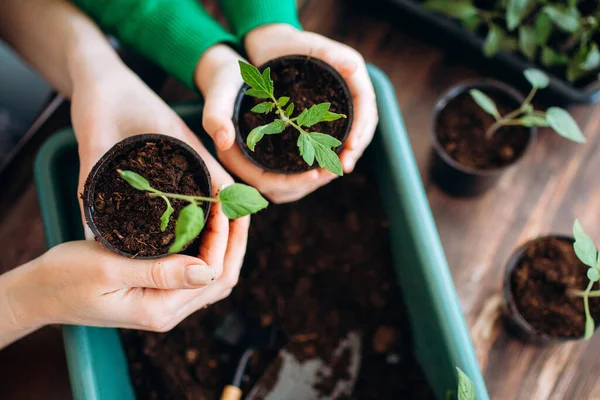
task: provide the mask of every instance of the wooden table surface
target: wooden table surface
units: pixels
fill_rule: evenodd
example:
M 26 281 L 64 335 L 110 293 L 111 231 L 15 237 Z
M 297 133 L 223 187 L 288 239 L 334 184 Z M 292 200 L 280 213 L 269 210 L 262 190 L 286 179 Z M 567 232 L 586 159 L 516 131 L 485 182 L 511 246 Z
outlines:
M 600 335 L 596 335 L 589 343 L 576 342 L 540 347 L 523 344 L 506 333 L 499 319 L 501 312 L 501 280 L 505 262 L 518 244 L 544 233 L 569 233 L 575 217 L 579 218 L 590 235 L 600 244 L 600 188 L 599 184 L 600 157 L 594 156 L 600 145 L 600 106 L 578 106 L 571 109 L 589 141 L 584 145 L 574 144 L 544 130 L 530 153 L 517 169 L 505 175 L 497 188 L 482 197 L 466 200 L 449 197 L 429 182 L 428 171 L 430 151 L 431 110 L 438 96 L 447 88 L 460 80 L 485 74 L 461 55 L 454 55 L 418 38 L 388 10 L 378 10 L 374 1 L 369 2 L 368 7 L 356 7 L 343 0 L 311 0 L 303 7 L 301 17 L 305 29 L 326 35 L 357 48 L 368 61 L 380 67 L 390 78 L 395 88 L 459 296 L 491 397 L 498 400 L 600 399 L 600 380 L 595 376 L 600 367 Z M 0 352 L 0 399 L 63 399 L 69 397 L 68 379 L 59 331 L 50 326 Z M 0 262 L 0 273 L 41 254 L 45 248 L 40 216 L 31 173 L 30 155 L 11 185 L 0 192 L 0 239 L 4 252 Z M 169 101 L 180 98 L 176 89 L 168 94 Z

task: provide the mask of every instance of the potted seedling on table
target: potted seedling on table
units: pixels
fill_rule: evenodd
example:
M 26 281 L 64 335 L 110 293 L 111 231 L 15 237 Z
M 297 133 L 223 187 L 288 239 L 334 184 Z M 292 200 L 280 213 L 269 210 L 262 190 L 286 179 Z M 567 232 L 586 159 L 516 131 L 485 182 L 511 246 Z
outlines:
M 434 112 L 434 121 L 433 144 L 435 152 L 432 173 L 434 180 L 444 189 L 450 193 L 458 195 L 475 195 L 483 193 L 494 185 L 506 169 L 520 160 L 534 139 L 538 127 L 550 127 L 560 135 L 577 143 L 583 143 L 585 139 L 579 127 L 566 110 L 554 106 L 543 112 L 534 108 L 532 101 L 538 91 L 548 86 L 548 76 L 538 70 L 530 69 L 523 73 L 533 88 L 526 98 L 513 89 L 499 82 L 494 81 L 472 82 L 457 85 L 444 94 L 436 105 Z
M 573 227 L 573 237 L 555 235 L 537 238 L 525 244 L 516 251 L 508 262 L 505 273 L 503 290 L 509 326 L 516 334 L 531 342 L 545 342 L 553 340 L 590 339 L 596 327 L 595 321 L 600 321 L 600 290 L 594 290 L 600 277 L 600 261 L 596 247 L 593 241 L 584 231 L 580 223 L 576 220 Z
M 268 62 L 259 69 L 247 63 L 240 62 L 240 71 L 245 84 L 241 89 L 236 102 L 234 114 L 237 142 L 246 156 L 253 162 L 266 170 L 279 173 L 295 173 L 304 172 L 317 166 L 324 168 L 337 175 L 343 175 L 342 167 L 337 154 L 340 150 L 350 131 L 353 114 L 352 98 L 347 85 L 337 71 L 323 61 L 308 56 L 286 56 Z
M 221 189 L 217 197 L 212 197 L 212 186 L 209 172 L 203 160 L 193 149 L 183 142 L 169 136 L 156 134 L 145 134 L 131 137 L 117 144 L 106 153 L 93 168 L 87 179 L 82 196 L 86 221 L 98 241 L 111 250 L 128 257 L 145 258 L 155 258 L 183 251 L 200 235 L 212 203 L 219 202 L 223 213 L 231 220 L 259 211 L 269 205 L 256 189 L 242 184 L 234 184 Z

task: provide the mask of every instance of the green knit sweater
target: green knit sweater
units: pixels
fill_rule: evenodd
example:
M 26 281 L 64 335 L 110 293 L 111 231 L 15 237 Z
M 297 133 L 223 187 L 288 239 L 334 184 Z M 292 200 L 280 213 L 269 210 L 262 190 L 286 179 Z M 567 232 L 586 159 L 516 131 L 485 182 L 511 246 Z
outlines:
M 273 23 L 286 23 L 300 28 L 296 7 L 295 0 L 221 0 L 223 11 L 234 34 L 227 31 L 207 13 L 198 0 L 72 0 L 78 6 L 95 20 L 105 31 L 116 36 L 122 44 L 133 49 L 159 65 L 167 72 L 191 88 L 196 88 L 193 79 L 195 68 L 200 57 L 208 48 L 218 43 L 226 43 L 238 47 L 242 37 L 251 30 L 261 25 Z

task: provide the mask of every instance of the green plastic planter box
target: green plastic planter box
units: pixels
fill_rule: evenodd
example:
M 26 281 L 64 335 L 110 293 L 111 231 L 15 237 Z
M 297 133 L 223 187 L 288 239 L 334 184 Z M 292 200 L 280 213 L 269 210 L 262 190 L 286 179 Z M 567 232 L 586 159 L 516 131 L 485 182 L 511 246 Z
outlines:
M 411 322 L 415 354 L 438 398 L 444 399 L 447 391 L 456 387 L 456 365 L 466 372 L 475 384 L 479 400 L 489 399 L 460 306 L 414 158 L 391 83 L 379 69 L 369 66 L 369 71 L 376 90 L 380 121 L 378 131 L 367 155 L 368 159 L 375 163 L 384 202 L 391 225 L 391 237 L 396 269 Z M 117 330 L 80 326 L 64 326 L 64 338 L 71 382 L 75 399 L 113 400 L 134 398 L 134 394 L 128 375 L 127 364 Z M 64 242 L 84 238 L 77 200 L 77 187 L 78 173 L 77 146 L 72 130 L 65 130 L 57 133 L 47 141 L 36 158 L 35 176 L 48 247 Z M 188 104 L 174 107 L 192 129 L 201 130 L 201 104 Z

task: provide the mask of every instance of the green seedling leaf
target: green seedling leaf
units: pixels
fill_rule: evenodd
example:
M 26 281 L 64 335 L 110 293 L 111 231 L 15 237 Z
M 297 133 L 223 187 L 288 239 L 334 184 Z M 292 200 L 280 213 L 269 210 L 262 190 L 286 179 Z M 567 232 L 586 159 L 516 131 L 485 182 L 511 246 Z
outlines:
M 444 14 L 450 17 L 462 20 L 470 16 L 478 14 L 478 10 L 472 3 L 470 0 L 456 0 L 452 1 L 446 0 L 427 0 L 423 5 L 426 9 Z
M 268 92 L 267 87 L 265 87 L 260 71 L 252 65 L 244 62 L 243 61 L 239 61 L 240 70 L 242 78 L 246 84 L 248 84 L 252 89 L 256 89 Z
M 528 12 L 535 3 L 535 0 L 508 0 L 506 15 L 507 26 L 510 31 L 513 31 L 517 27 Z
M 294 103 L 290 103 L 285 110 L 285 116 L 289 118 L 292 114 L 295 108 Z
M 582 70 L 587 71 L 592 71 L 597 69 L 600 65 L 600 52 L 596 43 L 592 43 L 586 56 L 585 59 L 579 66 Z
M 498 121 L 501 117 L 494 101 L 488 96 L 479 90 L 477 89 L 470 89 L 469 93 L 475 102 L 485 111 L 491 115 Z
M 269 67 L 264 70 L 262 74 L 262 78 L 263 86 L 264 90 L 272 96 L 274 91 L 273 82 L 270 77 L 270 67 Z
M 321 168 L 324 168 L 333 173 L 339 176 L 343 176 L 343 169 L 341 163 L 337 154 L 332 150 L 328 147 L 320 143 L 313 141 L 313 145 L 315 150 L 315 157 Z
M 170 220 L 170 216 L 173 214 L 174 210 L 169 200 L 166 196 L 162 195 L 160 196 L 166 203 L 167 207 L 166 209 L 160 218 L 161 223 L 160 228 L 161 232 L 164 232 L 168 226 L 169 220 Z
M 458 383 L 457 396 L 458 400 L 477 400 L 475 388 L 473 383 L 469 377 L 459 368 L 457 366 L 458 378 Z
M 575 253 L 581 262 L 593 268 L 595 268 L 597 260 L 597 250 L 595 245 L 593 241 L 584 231 L 579 221 L 576 219 L 573 226 L 573 234 L 575 241 L 573 246 Z
M 348 117 L 344 114 L 340 114 L 328 111 L 327 111 L 323 117 L 321 118 L 320 122 L 328 122 L 337 120 L 341 118 L 346 118 Z
M 256 144 L 267 134 L 277 134 L 282 132 L 286 128 L 286 123 L 282 120 L 278 119 L 266 125 L 260 126 L 253 129 L 249 134 L 246 140 L 246 144 L 251 151 L 254 151 Z
M 144 191 L 151 191 L 152 189 L 149 183 L 145 178 L 138 174 L 132 171 L 127 171 L 117 170 L 121 178 L 123 179 L 133 187 L 136 189 Z
M 297 121 L 297 123 L 301 126 L 309 127 L 321 121 L 330 107 L 330 103 L 326 102 L 325 103 L 317 104 L 310 107 L 307 112 L 300 115 Z
M 557 26 L 564 31 L 572 33 L 580 29 L 581 25 L 580 20 L 580 15 L 578 9 L 575 7 L 567 7 L 559 5 L 546 5 L 543 10 L 549 17 L 554 23 Z
M 583 300 L 584 300 L 584 306 L 586 319 L 585 326 L 584 340 L 589 340 L 593 335 L 595 328 L 595 323 L 592 316 L 591 315 L 589 307 L 589 298 L 586 294 Z M 586 291 L 586 293 L 588 292 L 591 287 L 591 284 Z
M 274 103 L 270 102 L 263 102 L 254 106 L 251 110 L 251 112 L 258 113 L 263 113 L 267 114 L 271 112 L 274 106 Z
M 219 193 L 219 198 L 223 213 L 230 219 L 236 219 L 259 211 L 267 207 L 268 203 L 262 196 L 256 188 L 242 184 L 235 183 L 225 188 Z
M 282 96 L 277 100 L 277 104 L 279 107 L 283 107 L 289 102 L 290 98 L 286 96 Z
M 533 28 L 526 26 L 521 26 L 519 29 L 519 48 L 524 55 L 530 60 L 534 60 L 536 56 L 537 49 L 537 45 L 536 34 Z
M 515 120 L 517 121 L 517 122 L 526 127 L 531 127 L 535 126 L 542 127 L 547 127 L 550 125 L 549 124 L 545 118 L 541 116 L 537 115 L 526 115 L 522 117 Z
M 480 26 L 482 22 L 482 20 L 478 14 L 473 14 L 475 15 L 470 15 L 461 19 L 462 22 L 466 29 L 467 29 L 472 32 L 475 32 Z
M 498 26 L 494 24 L 490 25 L 488 34 L 486 37 L 485 42 L 483 48 L 484 55 L 487 57 L 491 57 L 498 53 L 502 48 L 502 44 L 506 36 L 505 32 Z
M 600 274 L 596 268 L 589 268 L 587 271 L 587 276 L 590 281 L 595 282 L 599 281 L 600 279 Z
M 332 148 L 334 148 L 339 146 L 343 143 L 337 139 L 330 135 L 320 133 L 316 132 L 312 132 L 308 134 L 312 140 L 317 142 L 323 145 Z
M 311 166 L 313 165 L 315 156 L 315 150 L 311 140 L 309 134 L 305 133 L 301 133 L 298 138 L 297 146 L 298 144 L 300 154 L 308 165 Z
M 535 32 L 535 36 L 538 44 L 544 46 L 547 42 L 552 32 L 553 28 L 553 23 L 550 17 L 545 13 L 538 13 L 536 17 L 534 28 Z
M 540 89 L 546 88 L 549 83 L 549 79 L 547 75 L 541 71 L 537 69 L 527 69 L 524 71 L 524 75 L 531 85 L 533 87 Z
M 198 236 L 204 226 L 204 213 L 201 207 L 200 207 L 195 203 L 191 203 L 183 208 L 179 214 L 176 224 L 175 231 L 175 240 L 169 249 L 169 253 L 179 253 L 184 247 Z
M 567 64 L 568 58 L 566 55 L 556 52 L 552 49 L 548 47 L 543 47 L 541 55 L 541 62 L 543 66 L 548 67 Z
M 546 113 L 546 118 L 550 126 L 560 135 L 568 139 L 578 143 L 585 143 L 586 140 L 584 136 L 576 122 L 566 110 L 558 107 L 550 107 Z
M 250 96 L 262 99 L 265 99 L 270 98 L 270 94 L 261 89 L 257 89 L 251 88 L 246 91 L 245 94 Z

